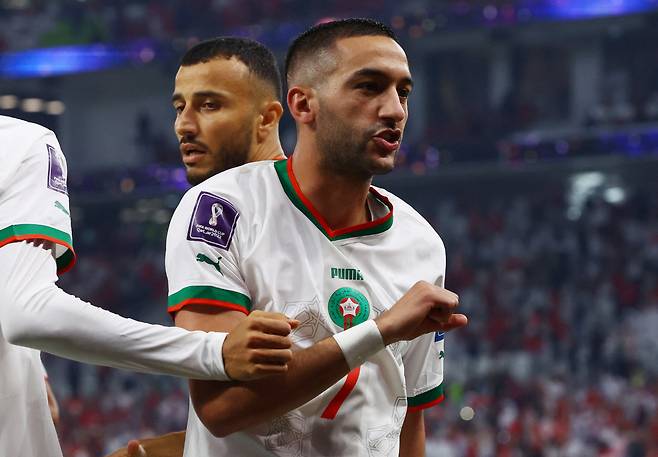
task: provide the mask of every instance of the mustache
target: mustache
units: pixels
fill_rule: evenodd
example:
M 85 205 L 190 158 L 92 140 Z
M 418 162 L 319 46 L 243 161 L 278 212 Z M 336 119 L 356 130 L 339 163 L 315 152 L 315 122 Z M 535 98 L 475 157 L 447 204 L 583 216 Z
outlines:
M 383 130 L 402 130 L 398 124 L 394 121 L 392 121 L 388 122 L 384 121 L 371 128 L 369 128 L 367 133 L 370 135 L 374 135 Z
M 191 145 L 199 147 L 200 149 L 209 150 L 209 146 L 204 143 L 200 141 L 195 140 L 183 137 L 179 141 L 179 146 L 187 145 Z

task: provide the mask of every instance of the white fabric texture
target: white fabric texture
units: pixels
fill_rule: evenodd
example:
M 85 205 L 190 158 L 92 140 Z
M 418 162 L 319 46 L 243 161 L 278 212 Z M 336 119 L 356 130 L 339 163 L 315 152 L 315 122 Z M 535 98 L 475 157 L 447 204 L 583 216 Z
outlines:
M 23 240 L 0 248 L 0 324 L 4 336 L 10 343 L 45 350 L 56 355 L 84 362 L 156 374 L 165 374 L 190 378 L 227 380 L 223 367 L 221 349 L 226 333 L 189 332 L 179 328 L 148 324 L 125 318 L 94 306 L 68 294 L 56 286 L 55 262 L 50 252 Z

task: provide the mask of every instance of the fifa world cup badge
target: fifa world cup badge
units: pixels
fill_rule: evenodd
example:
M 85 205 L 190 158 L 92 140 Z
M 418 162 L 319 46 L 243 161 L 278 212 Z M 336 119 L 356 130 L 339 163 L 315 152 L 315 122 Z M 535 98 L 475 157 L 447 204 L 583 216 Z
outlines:
M 369 318 L 370 312 L 370 306 L 366 298 L 361 292 L 349 287 L 344 287 L 335 291 L 329 299 L 328 306 L 328 312 L 333 322 L 344 329 L 348 329 L 365 321 Z
M 47 144 L 46 146 L 49 159 L 48 164 L 48 180 L 47 184 L 49 188 L 61 193 L 68 195 L 67 190 L 67 171 L 65 163 L 59 152 L 52 146 Z

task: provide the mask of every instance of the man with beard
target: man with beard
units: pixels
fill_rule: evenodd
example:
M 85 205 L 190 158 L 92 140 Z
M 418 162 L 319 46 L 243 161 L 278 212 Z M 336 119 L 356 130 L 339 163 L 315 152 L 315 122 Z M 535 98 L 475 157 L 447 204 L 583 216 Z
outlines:
M 288 104 L 299 131 L 294 156 L 286 161 L 251 163 L 211 177 L 186 193 L 174 214 L 167 238 L 166 266 L 170 292 L 170 310 L 176 311 L 175 324 L 188 329 L 229 331 L 254 310 L 275 311 L 295 317 L 301 323 L 291 334 L 295 352 L 286 372 L 265 381 L 221 383 L 190 380 L 191 403 L 185 447 L 185 456 L 228 455 L 271 456 L 281 455 L 354 456 L 375 452 L 388 455 L 418 456 L 424 453 L 423 409 L 443 400 L 443 332 L 466 325 L 466 316 L 454 313 L 459 297 L 442 287 L 445 274 L 445 254 L 442 242 L 429 224 L 408 205 L 388 192 L 371 186 L 372 176 L 392 171 L 407 118 L 407 100 L 413 84 L 406 57 L 390 29 L 371 20 L 353 19 L 314 26 L 294 41 L 287 55 Z M 219 267 L 214 270 L 196 260 L 202 255 Z
M 189 49 L 183 56 L 176 76 L 172 102 L 176 115 L 174 127 L 180 146 L 181 155 L 190 184 L 196 185 L 223 171 L 250 162 L 285 159 L 278 135 L 278 125 L 283 112 L 281 102 L 281 80 L 275 57 L 267 48 L 255 41 L 234 37 L 221 37 L 202 42 Z M 130 442 L 127 448 L 116 451 L 110 457 L 147 455 L 151 457 L 183 455 L 184 432 L 175 432 L 163 436 Z M 205 296 L 205 290 L 197 290 L 181 299 L 169 298 L 169 311 L 173 318 L 179 309 L 210 311 L 215 308 L 230 306 L 221 296 Z M 203 255 L 194 257 L 207 275 L 223 275 L 220 259 Z

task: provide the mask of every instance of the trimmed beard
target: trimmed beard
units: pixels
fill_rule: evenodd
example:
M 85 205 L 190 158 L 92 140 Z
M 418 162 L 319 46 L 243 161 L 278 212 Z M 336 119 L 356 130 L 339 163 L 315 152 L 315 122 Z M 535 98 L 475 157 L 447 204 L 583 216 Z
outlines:
M 247 164 L 251 147 L 253 128 L 254 127 L 250 126 L 247 128 L 239 130 L 245 134 L 237 136 L 231 141 L 223 145 L 215 152 L 211 154 L 212 165 L 208 172 L 201 174 L 193 174 L 189 172 L 193 170 L 186 170 L 186 176 L 188 183 L 194 186 L 203 182 L 209 178 L 226 170 Z
M 316 140 L 320 155 L 320 166 L 333 174 L 345 176 L 351 176 L 360 180 L 370 179 L 375 175 L 389 173 L 390 169 L 383 170 L 369 162 L 367 154 L 367 147 L 372 137 L 378 131 L 374 129 L 362 133 L 357 130 L 346 120 L 338 116 L 326 108 L 326 104 L 320 102 L 318 116 L 318 121 L 316 125 Z

